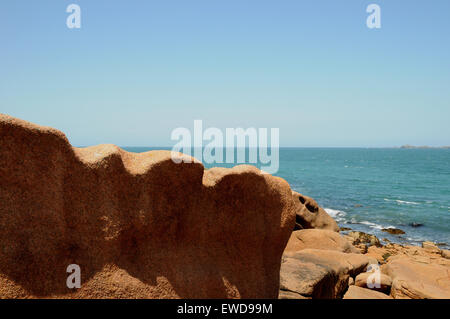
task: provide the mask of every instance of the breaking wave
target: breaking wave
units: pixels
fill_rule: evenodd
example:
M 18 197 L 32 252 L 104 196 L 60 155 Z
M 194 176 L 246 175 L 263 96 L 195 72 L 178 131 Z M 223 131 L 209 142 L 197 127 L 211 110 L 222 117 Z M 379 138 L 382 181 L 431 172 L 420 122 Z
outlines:
M 400 204 L 418 205 L 420 205 L 420 203 L 407 201 L 400 200 L 396 200 L 384 198 L 385 201 L 392 202 L 396 202 Z
M 324 209 L 327 213 L 329 215 L 333 218 L 338 222 L 342 221 L 346 215 L 346 212 L 339 210 L 337 210 L 329 208 L 324 208 Z

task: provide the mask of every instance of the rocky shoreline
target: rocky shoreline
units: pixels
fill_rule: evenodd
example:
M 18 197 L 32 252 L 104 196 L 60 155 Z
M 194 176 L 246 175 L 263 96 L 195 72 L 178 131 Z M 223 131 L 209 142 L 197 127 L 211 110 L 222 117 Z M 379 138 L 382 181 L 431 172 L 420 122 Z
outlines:
M 345 228 L 346 234 L 341 234 L 335 227 L 331 227 L 329 222 L 327 226 L 318 224 L 317 227 L 297 230 L 292 233 L 283 255 L 280 278 L 280 289 L 279 298 L 284 299 L 400 299 L 450 299 L 450 251 L 440 248 L 432 242 L 423 242 L 421 247 L 389 243 L 383 246 L 379 239 L 373 235 Z M 402 233 L 396 229 L 392 233 Z
M 329 299 L 450 298 L 450 252 L 426 241 L 419 247 L 389 243 L 384 246 L 376 236 L 350 230 L 343 234 L 334 219 L 311 198 L 293 191 L 285 180 L 262 172 L 255 167 L 243 165 L 228 169 L 220 168 L 205 169 L 201 163 L 190 157 L 188 162 L 175 163 L 170 151 L 152 151 L 138 154 L 127 152 L 114 145 L 101 145 L 85 148 L 72 147 L 63 132 L 0 114 L 0 298 L 250 298 Z M 81 284 L 78 288 L 67 285 L 68 268 L 74 264 L 81 270 Z M 180 152 L 179 159 L 187 159 Z

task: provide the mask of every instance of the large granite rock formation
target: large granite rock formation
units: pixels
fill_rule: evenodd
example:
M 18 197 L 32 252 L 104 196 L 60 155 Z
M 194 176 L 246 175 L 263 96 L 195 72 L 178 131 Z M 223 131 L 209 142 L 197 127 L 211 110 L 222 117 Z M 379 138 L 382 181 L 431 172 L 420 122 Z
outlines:
M 293 192 L 294 198 L 300 203 L 296 212 L 296 221 L 294 230 L 309 229 L 322 229 L 334 231 L 339 233 L 339 227 L 334 219 L 330 216 L 327 213 L 324 209 L 319 206 L 315 200 L 307 196 L 301 194 L 297 192 Z
M 52 298 L 223 298 L 233 297 L 254 298 L 276 298 L 278 294 L 281 256 L 295 223 L 296 211 L 304 208 L 283 179 L 264 174 L 252 166 L 238 166 L 232 169 L 218 168 L 206 170 L 200 162 L 175 164 L 171 159 L 171 152 L 155 151 L 138 154 L 129 153 L 113 145 L 102 145 L 85 148 L 72 148 L 63 133 L 51 128 L 39 126 L 4 115 L 0 115 L 0 297 L 9 298 L 47 297 Z M 80 289 L 69 289 L 66 285 L 68 264 L 78 264 L 81 268 L 82 285 Z

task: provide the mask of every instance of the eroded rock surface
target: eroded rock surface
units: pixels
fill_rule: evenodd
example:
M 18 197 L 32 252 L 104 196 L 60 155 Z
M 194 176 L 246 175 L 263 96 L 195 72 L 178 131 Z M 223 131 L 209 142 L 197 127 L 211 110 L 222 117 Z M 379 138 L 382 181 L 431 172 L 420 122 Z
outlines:
M 315 200 L 307 196 L 301 194 L 297 192 L 292 192 L 295 200 L 293 201 L 297 202 L 298 207 L 296 211 L 296 221 L 294 230 L 307 229 L 324 229 L 339 232 L 339 227 L 336 222 L 324 209 L 319 206 Z
M 418 255 L 399 255 L 390 258 L 387 264 L 382 267 L 382 271 L 392 278 L 391 296 L 397 299 L 450 299 L 450 262 L 445 259 L 439 260 L 438 257 L 434 258 L 430 256 L 427 257 Z
M 264 174 L 252 166 L 238 166 L 232 169 L 218 168 L 207 170 L 198 162 L 175 164 L 169 151 L 155 151 L 138 154 L 129 153 L 113 145 L 102 145 L 85 148 L 72 148 L 63 133 L 51 128 L 39 126 L 4 115 L 0 116 L 0 297 L 9 298 L 208 298 L 276 298 L 278 294 L 281 255 L 294 226 L 296 210 L 304 208 L 283 179 Z M 66 287 L 67 267 L 70 263 L 81 266 L 82 288 L 74 291 Z
M 282 261 L 280 279 L 280 290 L 291 292 L 307 297 L 314 298 L 322 298 L 333 299 L 342 297 L 348 286 L 350 276 L 354 277 L 365 270 L 369 263 L 369 259 L 365 256 L 361 254 L 345 253 L 331 250 L 305 249 L 297 252 L 285 252 Z
M 306 229 L 302 230 L 299 230 L 292 233 L 287 245 L 285 249 L 286 252 L 291 251 L 297 251 L 308 248 L 317 249 L 334 250 L 344 252 L 355 253 L 359 253 L 359 250 L 352 246 L 349 241 L 338 233 L 333 231 L 320 229 Z

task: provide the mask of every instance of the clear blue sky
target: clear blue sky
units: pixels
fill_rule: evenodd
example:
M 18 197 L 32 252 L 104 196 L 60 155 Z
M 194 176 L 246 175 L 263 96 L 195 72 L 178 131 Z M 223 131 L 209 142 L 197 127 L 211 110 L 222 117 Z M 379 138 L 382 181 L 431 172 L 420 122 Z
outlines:
M 123 146 L 154 146 L 173 145 L 169 135 L 175 127 L 192 128 L 194 119 L 203 119 L 205 127 L 279 127 L 281 146 L 393 146 L 405 144 L 450 145 L 450 0 L 419 1 L 299 0 L 174 0 L 162 1 L 44 0 L 34 1 L 10 0 L 0 2 L 0 112 L 65 131 L 73 146 L 112 143 Z M 375 30 L 366 28 L 366 6 L 375 2 L 381 6 L 382 29 Z M 82 27 L 79 31 L 66 28 L 66 8 L 71 2 L 81 6 Z

